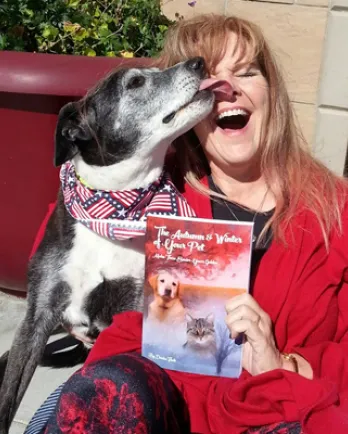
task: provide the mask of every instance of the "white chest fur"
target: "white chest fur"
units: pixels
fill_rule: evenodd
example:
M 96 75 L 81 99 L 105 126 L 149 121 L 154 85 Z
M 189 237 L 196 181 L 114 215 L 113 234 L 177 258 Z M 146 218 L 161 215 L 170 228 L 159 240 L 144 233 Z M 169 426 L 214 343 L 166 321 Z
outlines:
M 75 224 L 75 236 L 73 242 L 73 246 L 66 259 L 65 265 L 62 269 L 60 274 L 62 280 L 68 283 L 72 291 L 70 303 L 64 314 L 64 319 L 68 321 L 71 325 L 84 323 L 89 324 L 89 320 L 83 310 L 84 300 L 93 289 L 104 280 L 112 280 L 127 276 L 130 276 L 137 279 L 143 279 L 145 259 L 144 254 L 144 237 L 139 237 L 129 240 L 114 242 L 99 236 L 81 224 Z

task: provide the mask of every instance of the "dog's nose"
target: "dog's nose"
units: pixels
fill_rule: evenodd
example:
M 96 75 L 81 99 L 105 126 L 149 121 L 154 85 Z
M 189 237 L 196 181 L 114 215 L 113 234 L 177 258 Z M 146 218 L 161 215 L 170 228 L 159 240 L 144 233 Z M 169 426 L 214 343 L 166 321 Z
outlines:
M 205 73 L 205 61 L 203 57 L 196 57 L 187 61 L 185 67 L 186 65 L 186 68 L 197 73 L 201 74 Z
M 164 295 L 167 296 L 171 296 L 171 290 L 169 289 L 165 289 Z

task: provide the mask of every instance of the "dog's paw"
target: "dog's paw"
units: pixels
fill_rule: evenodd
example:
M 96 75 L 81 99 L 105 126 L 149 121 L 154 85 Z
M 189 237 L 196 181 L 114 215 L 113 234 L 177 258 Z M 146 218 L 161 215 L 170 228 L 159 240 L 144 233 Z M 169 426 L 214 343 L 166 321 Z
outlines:
M 90 346 L 94 344 L 95 340 L 96 339 L 90 336 L 89 335 L 90 329 L 88 326 L 82 325 L 78 325 L 80 326 L 75 326 L 69 331 L 72 336 L 86 344 L 88 346 Z

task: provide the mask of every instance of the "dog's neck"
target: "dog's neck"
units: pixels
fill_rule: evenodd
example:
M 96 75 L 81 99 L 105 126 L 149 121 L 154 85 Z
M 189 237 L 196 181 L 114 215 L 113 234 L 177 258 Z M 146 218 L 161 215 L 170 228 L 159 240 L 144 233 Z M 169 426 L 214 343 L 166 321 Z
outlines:
M 91 188 L 101 190 L 129 190 L 139 188 L 145 188 L 159 178 L 163 169 L 165 153 L 162 149 L 159 149 L 155 156 L 149 156 L 144 158 L 142 155 L 136 156 L 115 164 L 107 166 L 92 166 L 87 164 L 80 155 L 75 156 L 72 161 L 78 175 L 83 181 L 87 185 Z

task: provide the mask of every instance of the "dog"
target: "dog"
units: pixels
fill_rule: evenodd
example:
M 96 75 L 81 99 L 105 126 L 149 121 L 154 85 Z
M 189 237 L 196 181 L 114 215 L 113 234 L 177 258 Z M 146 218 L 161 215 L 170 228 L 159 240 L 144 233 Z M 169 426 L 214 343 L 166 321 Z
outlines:
M 80 219 L 73 218 L 73 207 L 68 209 L 70 178 L 73 169 L 80 184 L 90 188 L 97 197 L 103 199 L 105 192 L 116 192 L 145 190 L 161 176 L 165 156 L 172 141 L 191 128 L 211 112 L 214 102 L 214 94 L 212 88 L 201 86 L 206 73 L 204 59 L 195 57 L 165 70 L 154 68 L 122 68 L 115 71 L 103 80 L 80 101 L 70 103 L 63 107 L 59 113 L 55 136 L 55 165 L 67 169 L 65 184 L 67 191 L 59 190 L 56 208 L 48 223 L 44 237 L 28 268 L 28 305 L 25 317 L 18 329 L 5 363 L 3 357 L 1 366 L 6 366 L 0 390 L 0 434 L 6 434 L 43 353 L 49 336 L 61 324 L 72 334 L 91 346 L 101 330 L 111 324 L 113 314 L 131 310 L 142 311 L 144 274 L 144 236 L 121 240 L 111 240 L 94 231 Z
M 185 317 L 185 312 L 186 312 L 180 297 L 180 281 L 174 276 L 167 272 L 160 272 L 155 279 L 154 300 L 149 304 L 148 313 L 148 320 L 162 322 L 167 324 L 182 323 Z

